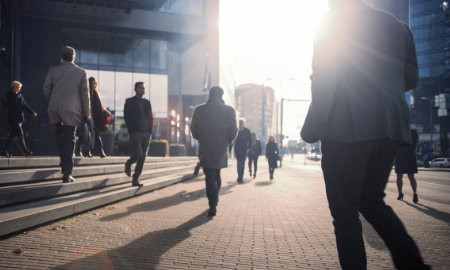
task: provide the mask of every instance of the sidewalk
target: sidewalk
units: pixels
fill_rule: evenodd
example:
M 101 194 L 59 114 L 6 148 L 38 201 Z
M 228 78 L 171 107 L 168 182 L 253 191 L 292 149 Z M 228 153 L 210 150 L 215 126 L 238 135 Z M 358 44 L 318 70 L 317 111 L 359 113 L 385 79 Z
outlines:
M 222 186 L 217 216 L 211 219 L 206 217 L 207 203 L 204 190 L 204 178 L 201 177 L 88 212 L 0 240 L 0 269 L 207 269 L 339 269 L 335 240 L 326 198 L 320 167 L 316 165 L 304 165 L 288 159 L 283 160 L 283 168 L 275 170 L 275 180 L 270 181 L 265 160 L 260 158 L 257 180 L 251 179 L 246 171 L 245 185 L 237 185 L 236 162 L 222 172 Z M 449 269 L 450 206 L 423 200 L 421 206 L 395 200 L 395 194 L 389 191 L 386 200 L 400 216 L 410 233 L 417 242 L 427 263 L 437 270 Z M 364 231 L 369 269 L 394 269 L 387 250 L 372 228 L 363 220 Z

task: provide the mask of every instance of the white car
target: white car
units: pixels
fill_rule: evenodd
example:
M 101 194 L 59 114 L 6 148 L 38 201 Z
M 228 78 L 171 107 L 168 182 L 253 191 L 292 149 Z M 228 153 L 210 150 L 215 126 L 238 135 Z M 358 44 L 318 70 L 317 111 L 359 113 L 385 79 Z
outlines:
M 432 167 L 438 167 L 442 168 L 447 167 L 445 168 L 450 168 L 450 158 L 435 158 L 429 162 L 431 168 Z

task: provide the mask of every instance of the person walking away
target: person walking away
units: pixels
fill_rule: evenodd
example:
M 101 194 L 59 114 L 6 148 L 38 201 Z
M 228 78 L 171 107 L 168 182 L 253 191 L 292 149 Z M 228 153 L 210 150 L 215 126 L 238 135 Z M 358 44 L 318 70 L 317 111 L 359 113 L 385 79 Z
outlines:
M 74 64 L 76 53 L 74 48 L 67 46 L 63 46 L 60 51 L 62 62 L 60 65 L 52 66 L 49 70 L 44 82 L 43 91 L 45 97 L 48 102 L 48 114 L 50 123 L 55 126 L 55 139 L 58 152 L 61 162 L 61 167 L 63 175 L 63 182 L 66 183 L 75 181 L 72 175 L 73 163 L 73 156 L 75 140 L 76 127 L 84 121 L 91 121 L 90 112 L 89 92 L 87 82 L 85 70 Z
M 37 113 L 28 105 L 22 93 L 21 94 L 22 87 L 22 83 L 18 81 L 13 81 L 10 86 L 9 91 L 5 93 L 4 97 L 2 98 L 2 102 L 7 109 L 8 113 L 8 117 L 9 131 L 7 140 L 5 141 L 0 149 L 0 155 L 8 157 L 10 156 L 9 152 L 7 151 L 13 140 L 16 136 L 18 139 L 18 143 L 24 155 L 27 157 L 32 155 L 32 151 L 27 147 L 23 130 L 23 124 L 25 120 L 24 111 L 25 111 L 33 115 L 33 117 L 37 117 Z
M 269 136 L 269 141 L 266 145 L 266 152 L 265 154 L 268 161 L 269 168 L 270 180 L 273 180 L 273 177 L 274 173 L 276 167 L 277 169 L 277 164 L 279 152 L 278 151 L 278 146 L 275 140 L 274 136 Z
M 417 183 L 414 174 L 418 174 L 416 155 L 416 148 L 418 141 L 418 134 L 416 130 L 411 130 L 412 144 L 411 146 L 400 148 L 396 155 L 395 162 L 395 171 L 397 175 L 397 186 L 399 194 L 397 200 L 403 200 L 404 194 L 402 193 L 403 181 L 403 174 L 407 174 L 413 191 L 413 202 L 416 203 L 419 201 L 417 193 Z
M 251 133 L 249 129 L 245 127 L 245 122 L 242 118 L 240 121 L 239 119 L 239 129 L 237 137 L 234 143 L 234 148 L 235 156 L 237 160 L 237 167 L 238 177 L 237 182 L 239 183 L 243 183 L 243 178 L 245 163 L 246 158 L 251 147 L 252 141 L 251 137 Z
M 262 150 L 261 141 L 256 138 L 256 134 L 252 132 L 251 137 L 252 135 L 252 142 L 250 150 L 248 153 L 248 164 L 250 176 L 252 176 L 252 163 L 254 168 L 253 173 L 253 178 L 256 178 L 257 169 L 257 165 L 258 159 L 261 154 Z
M 215 86 L 209 90 L 209 98 L 207 102 L 195 108 L 190 126 L 192 135 L 199 143 L 199 156 L 201 165 L 205 176 L 206 192 L 209 205 L 208 216 L 215 216 L 217 211 L 217 206 L 219 199 L 219 193 L 221 185 L 220 170 L 227 167 L 228 163 L 227 150 L 229 146 L 236 137 L 237 129 L 235 112 L 233 108 L 224 104 L 222 97 L 224 92 L 221 87 Z
M 124 108 L 124 117 L 130 139 L 130 143 L 131 157 L 126 161 L 125 168 L 125 172 L 127 176 L 131 177 L 131 164 L 136 163 L 135 171 L 132 177 L 132 186 L 142 187 L 143 185 L 139 182 L 139 178 L 142 172 L 145 159 L 147 155 L 149 144 L 151 138 L 153 123 L 152 107 L 150 101 L 144 98 L 145 90 L 145 86 L 143 82 L 136 82 L 134 88 L 136 95 L 133 97 L 126 100 Z
M 280 147 L 279 152 L 279 156 L 280 166 L 279 166 L 281 169 L 282 165 L 283 158 L 285 154 L 285 149 L 284 147 Z
M 312 101 L 301 132 L 302 139 L 310 144 L 321 140 L 322 154 L 322 165 L 327 197 L 333 221 L 340 264 L 343 269 L 367 269 L 367 263 L 359 211 L 384 241 L 390 252 L 397 269 L 430 269 L 424 262 L 416 245 L 395 213 L 383 200 L 384 192 L 396 153 L 400 146 L 411 144 L 409 109 L 404 92 L 416 87 L 418 82 L 418 69 L 414 41 L 409 27 L 387 13 L 371 8 L 361 0 L 329 0 L 330 10 L 323 25 L 314 40 L 314 44 L 311 83 Z

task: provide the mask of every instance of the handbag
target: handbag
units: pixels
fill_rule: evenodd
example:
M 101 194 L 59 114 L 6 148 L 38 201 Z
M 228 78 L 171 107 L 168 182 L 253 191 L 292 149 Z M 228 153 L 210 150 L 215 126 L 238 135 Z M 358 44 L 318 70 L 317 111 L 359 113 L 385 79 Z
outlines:
M 95 140 L 95 132 L 92 124 L 90 121 L 86 121 L 82 123 L 81 128 L 80 134 L 79 138 L 84 150 L 91 150 L 94 148 Z

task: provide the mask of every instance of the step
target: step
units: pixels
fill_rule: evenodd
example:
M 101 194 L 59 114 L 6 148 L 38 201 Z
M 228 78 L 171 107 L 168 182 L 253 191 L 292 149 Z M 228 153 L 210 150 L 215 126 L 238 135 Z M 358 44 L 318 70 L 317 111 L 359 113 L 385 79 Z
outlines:
M 59 167 L 48 167 L 44 168 L 10 169 L 0 171 L 0 185 L 17 183 L 42 181 L 61 180 L 62 178 L 62 174 Z M 118 164 L 86 165 L 75 166 L 71 174 L 75 177 L 89 176 L 103 174 L 110 174 L 124 172 L 124 163 Z M 194 164 L 193 160 L 181 160 L 167 161 L 167 160 L 155 162 L 154 160 L 149 160 L 144 165 L 144 170 L 167 167 L 187 165 L 188 164 Z
M 29 228 L 88 210 L 93 209 L 111 203 L 143 194 L 164 187 L 193 178 L 192 171 L 189 170 L 184 173 L 170 175 L 153 178 L 141 181 L 145 185 L 142 187 L 134 187 L 127 183 L 88 191 L 54 198 L 43 201 L 32 202 L 15 206 L 0 209 L 0 236 L 4 236 L 8 234 Z
M 0 206 L 2 206 L 30 201 L 39 199 L 55 197 L 88 190 L 101 188 L 126 183 L 131 183 L 131 178 L 125 175 L 123 172 L 118 173 L 77 178 L 75 182 L 71 183 L 62 183 L 62 181 L 54 181 L 43 183 L 35 183 L 0 187 Z M 185 171 L 189 171 L 193 172 L 195 166 L 191 164 L 192 165 L 187 165 L 167 167 L 157 168 L 145 169 L 141 175 L 140 179 L 146 179 L 173 174 L 176 174 Z

